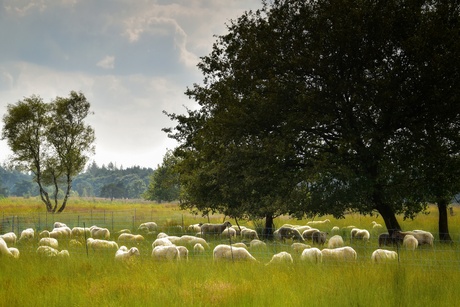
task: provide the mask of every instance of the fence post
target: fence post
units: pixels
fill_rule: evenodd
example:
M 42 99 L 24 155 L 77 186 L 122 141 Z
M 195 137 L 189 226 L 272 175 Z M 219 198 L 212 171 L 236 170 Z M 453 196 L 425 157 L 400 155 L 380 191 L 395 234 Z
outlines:
M 112 233 L 114 230 L 114 213 L 112 210 Z

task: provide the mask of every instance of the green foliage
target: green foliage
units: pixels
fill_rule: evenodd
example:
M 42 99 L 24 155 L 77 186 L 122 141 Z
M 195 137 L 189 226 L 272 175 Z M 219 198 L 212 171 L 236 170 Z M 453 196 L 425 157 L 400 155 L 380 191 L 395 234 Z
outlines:
M 173 129 L 163 129 L 180 144 L 173 154 L 180 158 L 177 167 L 184 192 L 183 206 L 205 212 L 221 212 L 230 216 L 292 214 L 299 217 L 329 214 L 340 217 L 350 210 L 366 214 L 381 213 L 389 231 L 401 228 L 394 214 L 412 217 L 426 208 L 425 203 L 441 196 L 454 196 L 460 189 L 458 154 L 460 147 L 460 105 L 458 101 L 460 77 L 460 8 L 450 1 L 363 1 L 351 0 L 329 1 L 283 1 L 264 2 L 262 10 L 245 13 L 228 25 L 228 34 L 219 36 L 210 54 L 202 58 L 198 66 L 204 75 L 203 84 L 196 84 L 185 93 L 200 105 L 199 110 L 187 110 L 187 115 L 167 114 L 179 124 Z M 435 180 L 434 172 L 443 179 Z
M 180 194 L 179 175 L 175 168 L 177 163 L 177 159 L 169 150 L 163 158 L 163 162 L 162 165 L 158 165 L 157 169 L 151 174 L 149 186 L 143 195 L 144 198 L 148 200 L 153 200 L 159 202 L 165 201 L 168 202 L 179 199 Z
M 72 91 L 68 98 L 58 97 L 50 103 L 44 103 L 40 97 L 35 95 L 13 104 L 7 105 L 7 112 L 3 118 L 4 126 L 2 132 L 2 138 L 6 140 L 13 153 L 11 162 L 34 175 L 34 181 L 38 184 L 40 196 L 49 212 L 62 212 L 65 208 L 71 190 L 72 180 L 84 167 L 88 160 L 88 156 L 94 152 L 93 143 L 95 139 L 94 130 L 83 122 L 90 113 L 90 104 L 83 94 Z M 62 188 L 64 192 L 63 199 L 59 206 L 59 193 Z M 51 186 L 51 194 L 47 191 Z

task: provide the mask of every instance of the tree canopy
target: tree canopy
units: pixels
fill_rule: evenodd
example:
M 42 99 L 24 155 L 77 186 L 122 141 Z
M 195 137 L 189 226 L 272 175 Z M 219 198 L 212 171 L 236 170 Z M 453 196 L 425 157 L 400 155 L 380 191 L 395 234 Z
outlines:
M 51 103 L 46 103 L 38 96 L 28 97 L 14 104 L 8 104 L 6 113 L 3 118 L 4 125 L 1 137 L 6 140 L 13 153 L 11 159 L 12 163 L 34 174 L 34 180 L 38 185 L 41 198 L 49 212 L 62 212 L 65 208 L 71 190 L 73 178 L 81 172 L 94 150 L 93 144 L 95 137 L 93 128 L 85 123 L 85 119 L 90 115 L 90 104 L 82 93 L 71 91 L 68 98 L 56 97 Z M 62 201 L 59 205 L 59 190 L 65 191 Z M 47 186 L 53 186 L 51 197 L 48 191 Z
M 174 154 L 181 158 L 178 167 L 182 186 L 187 190 L 184 207 L 219 211 L 232 216 L 253 215 L 293 214 L 297 216 L 331 214 L 338 217 L 351 210 L 366 214 L 381 213 L 389 232 L 400 228 L 395 213 L 410 217 L 425 209 L 426 203 L 442 196 L 453 196 L 460 190 L 459 157 L 460 105 L 459 101 L 460 79 L 460 8 L 456 1 L 369 1 L 355 0 L 287 1 L 279 0 L 264 4 L 262 10 L 246 12 L 227 26 L 229 33 L 218 37 L 210 54 L 202 58 L 198 66 L 204 75 L 203 84 L 196 84 L 185 93 L 199 104 L 198 110 L 188 109 L 186 115 L 168 114 L 178 124 L 173 129 L 163 129 L 180 144 Z M 445 180 L 434 181 L 433 171 Z

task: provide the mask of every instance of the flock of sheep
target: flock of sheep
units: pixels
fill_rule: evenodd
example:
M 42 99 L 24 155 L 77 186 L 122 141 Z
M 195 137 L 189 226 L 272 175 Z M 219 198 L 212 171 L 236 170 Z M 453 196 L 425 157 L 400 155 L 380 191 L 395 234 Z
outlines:
M 190 225 L 187 230 L 188 234 L 180 236 L 172 236 L 163 232 L 157 233 L 158 227 L 155 222 L 142 223 L 137 230 L 138 234 L 133 234 L 127 229 L 121 230 L 113 237 L 107 228 L 92 226 L 88 228 L 78 227 L 69 228 L 65 223 L 55 222 L 52 231 L 45 230 L 37 234 L 34 229 L 28 228 L 22 231 L 18 240 L 15 233 L 11 232 L 0 235 L 0 255 L 19 259 L 20 253 L 18 247 L 31 245 L 38 241 L 36 252 L 41 257 L 70 257 L 70 252 L 66 249 L 59 250 L 59 242 L 66 241 L 68 247 L 79 248 L 85 248 L 87 252 L 108 254 L 113 253 L 115 261 L 129 261 L 141 256 L 140 249 L 151 245 L 151 258 L 160 261 L 187 261 L 189 256 L 189 250 L 195 255 L 202 254 L 207 250 L 211 250 L 211 244 L 206 240 L 212 238 L 228 238 L 232 244 L 217 244 L 212 250 L 213 262 L 228 261 L 239 261 L 243 260 L 259 262 L 250 252 L 254 250 L 267 249 L 266 243 L 260 239 L 256 231 L 244 226 L 233 226 L 228 221 L 221 224 L 202 223 Z M 291 263 L 295 261 L 291 254 L 298 255 L 300 260 L 315 263 L 319 263 L 331 261 L 355 261 L 358 253 L 350 246 L 346 246 L 343 237 L 337 233 L 345 231 L 350 234 L 350 242 L 358 240 L 367 243 L 370 239 L 370 232 L 365 229 L 360 229 L 353 226 L 340 229 L 336 226 L 331 229 L 332 236 L 328 237 L 329 233 L 318 229 L 331 222 L 327 219 L 323 221 L 312 221 L 304 225 L 295 225 L 285 224 L 273 232 L 273 240 L 281 242 L 291 242 L 291 253 L 284 251 L 274 254 L 271 259 L 266 265 L 271 265 L 277 263 Z M 432 246 L 434 238 L 431 233 L 421 230 L 405 231 L 395 231 L 391 237 L 386 233 L 380 234 L 378 238 L 379 246 L 371 255 L 371 261 L 377 263 L 398 260 L 398 255 L 396 251 L 382 248 L 400 243 L 404 249 L 413 250 L 424 244 Z M 372 221 L 372 229 L 383 228 L 380 224 Z M 149 242 L 146 238 L 153 238 Z M 117 237 L 116 242 L 112 238 Z

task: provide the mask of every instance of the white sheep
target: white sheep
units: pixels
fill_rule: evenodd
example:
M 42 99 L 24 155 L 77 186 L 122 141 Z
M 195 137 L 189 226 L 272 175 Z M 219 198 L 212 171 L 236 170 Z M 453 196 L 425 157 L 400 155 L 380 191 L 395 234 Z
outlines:
M 79 227 L 75 226 L 77 227 L 73 227 L 71 231 L 71 238 L 74 239 L 80 239 L 89 238 L 91 235 L 90 230 L 89 228 Z
M 422 245 L 426 244 L 432 246 L 433 246 L 434 237 L 430 232 L 421 230 L 416 230 L 412 231 L 404 231 L 406 232 L 398 231 L 394 231 L 392 236 L 394 237 L 392 238 L 399 240 L 400 242 L 403 241 L 404 237 L 407 235 L 412 235 L 417 239 L 418 243 L 418 245 Z
M 157 246 L 173 246 L 174 244 L 167 238 L 157 238 L 152 244 L 152 248 L 155 248 Z
M 383 226 L 375 221 L 372 221 L 371 223 L 373 226 L 372 225 L 373 229 L 378 229 L 383 228 Z
M 325 261 L 353 261 L 357 259 L 357 254 L 355 250 L 351 247 L 347 246 L 343 247 L 341 247 L 333 249 L 326 248 L 321 250 L 323 259 Z
M 328 241 L 328 248 L 331 249 L 335 248 L 342 247 L 344 246 L 344 242 L 343 238 L 339 235 L 333 235 Z
M 8 248 L 7 244 L 4 239 L 0 237 L 0 256 L 5 256 L 9 257 L 14 258 L 14 256 L 10 249 Z
M 248 247 L 245 243 L 241 242 L 237 242 L 232 244 L 230 244 L 234 247 L 239 247 L 243 248 L 248 249 Z
M 10 252 L 13 258 L 18 259 L 20 255 L 20 253 L 18 249 L 13 247 L 9 247 L 8 249 Z
M 154 222 L 147 222 L 140 224 L 140 226 L 138 227 L 138 231 L 148 233 L 148 232 L 152 232 L 156 231 L 158 227 L 156 223 Z
M 198 243 L 202 244 L 206 249 L 209 249 L 210 247 L 207 241 L 203 238 L 198 237 L 189 235 L 183 235 L 177 239 L 169 240 L 172 242 L 177 245 L 187 246 L 191 247 Z
M 229 261 L 227 260 L 234 261 L 252 261 L 256 262 L 257 261 L 249 252 L 249 251 L 244 248 L 234 247 L 224 244 L 219 244 L 214 248 L 213 253 L 213 260 L 216 261 Z
M 88 238 L 87 240 L 87 244 L 88 248 L 90 248 L 95 252 L 105 252 L 114 250 L 115 251 L 119 249 L 118 244 L 114 241 L 99 239 Z
M 303 250 L 301 254 L 300 259 L 303 261 L 309 261 L 313 263 L 321 263 L 322 261 L 322 251 L 317 248 L 313 247 L 314 248 L 308 248 Z
M 404 247 L 409 250 L 416 250 L 418 246 L 418 240 L 412 235 L 406 235 L 403 240 L 403 247 Z
M 229 237 L 236 237 L 237 233 L 237 231 L 233 228 L 227 228 L 223 230 L 222 235 L 222 236 Z
M 302 233 L 306 230 L 310 229 L 313 227 L 306 225 L 295 225 L 294 228 L 298 230 L 301 234 Z
M 314 232 L 315 233 L 320 233 L 320 230 L 316 228 L 311 228 L 302 232 L 302 236 L 304 240 L 307 240 L 312 241 Z
M 55 227 L 53 228 L 68 227 L 65 223 L 59 222 L 55 222 L 53 226 Z
M 201 232 L 201 227 L 202 223 L 196 223 L 198 224 L 193 224 L 188 226 L 187 230 L 191 233 L 197 233 Z
M 33 240 L 35 235 L 35 233 L 34 229 L 30 228 L 27 228 L 22 231 L 19 239 L 18 242 L 25 242 L 23 241 L 29 242 Z
M 2 235 L 0 235 L 0 239 L 1 238 L 6 242 L 4 243 L 9 244 L 13 245 L 16 244 L 17 240 L 17 237 L 15 233 L 13 232 L 9 232 Z
M 41 238 L 39 242 L 38 243 L 39 246 L 49 246 L 55 249 L 57 249 L 59 245 L 57 239 L 49 237 L 44 237 L 46 238 Z
M 259 239 L 258 235 L 255 229 L 246 228 L 241 230 L 241 237 L 244 239 L 252 240 L 255 239 Z
M 95 226 L 91 226 L 90 229 L 90 233 L 92 238 L 94 239 L 109 240 L 110 238 L 110 231 L 106 228 Z
M 193 248 L 194 254 L 203 254 L 205 250 L 202 244 L 200 243 L 196 243 Z
M 291 248 L 293 249 L 295 253 L 300 254 L 302 253 L 304 249 L 309 248 L 311 248 L 311 246 L 303 243 L 297 242 L 295 242 L 291 244 Z
M 389 261 L 393 261 L 398 259 L 398 255 L 397 252 L 383 249 L 377 249 L 372 253 L 371 258 L 372 262 L 376 263 L 380 263 Z
M 330 223 L 330 220 L 328 219 L 326 219 L 322 221 L 311 221 L 307 222 L 307 225 L 314 225 Z
M 365 241 L 363 242 L 368 242 L 370 238 L 370 234 L 368 230 L 364 229 L 354 228 L 351 231 L 351 239 L 355 239 Z
M 257 239 L 251 240 L 249 247 L 251 249 L 263 249 L 267 248 L 267 247 L 266 243 L 260 240 Z
M 63 250 L 59 251 L 49 246 L 39 246 L 36 251 L 38 255 L 52 258 L 53 257 L 68 258 L 70 255 L 68 251 L 67 250 Z
M 188 256 L 189 252 L 187 248 L 184 246 L 177 246 L 178 251 L 179 249 L 180 259 L 182 261 L 188 261 Z
M 145 240 L 143 236 L 139 234 L 123 233 L 119 235 L 118 240 L 117 240 L 119 244 L 127 244 L 125 243 L 134 244 L 140 244 Z
M 132 247 L 128 250 L 129 249 L 125 246 L 120 246 L 120 248 L 116 251 L 115 256 L 115 260 L 120 261 L 129 261 L 129 260 L 140 256 L 140 253 L 137 247 Z
M 163 261 L 179 261 L 180 259 L 180 253 L 179 249 L 175 246 L 171 246 L 157 246 L 153 248 L 152 253 L 151 255 L 153 259 Z
M 332 226 L 331 233 L 339 233 L 340 232 L 340 228 L 338 226 L 334 226 L 333 228 Z
M 291 264 L 294 262 L 291 254 L 290 254 L 287 252 L 283 251 L 273 255 L 271 259 L 266 265 L 281 264 Z

